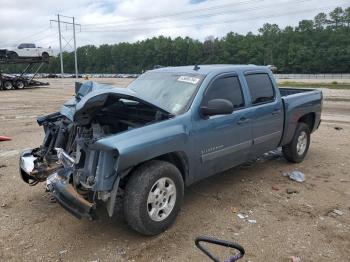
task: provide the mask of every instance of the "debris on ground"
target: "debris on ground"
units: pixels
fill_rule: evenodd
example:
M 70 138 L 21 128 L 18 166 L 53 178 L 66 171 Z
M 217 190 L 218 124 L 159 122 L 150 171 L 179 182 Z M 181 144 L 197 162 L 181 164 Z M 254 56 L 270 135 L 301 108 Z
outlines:
M 0 163 L 0 168 L 4 168 L 8 166 L 1 164 Z
M 335 210 L 331 210 L 328 214 L 331 216 L 341 216 L 345 213 L 344 212 L 338 209 L 333 209 Z
M 59 252 L 60 257 L 61 256 L 68 252 L 68 250 L 63 250 Z
M 245 214 L 238 213 L 237 216 L 242 219 L 244 219 L 248 217 L 248 215 L 243 215 Z
M 0 142 L 3 141 L 11 141 L 11 138 L 6 136 L 0 136 Z
M 246 221 L 252 224 L 256 224 L 258 222 L 254 219 L 247 219 L 249 216 L 241 213 L 238 213 L 237 216 L 241 219 L 245 220 L 246 218 L 247 220 Z M 252 213 L 252 212 L 253 211 L 249 212 Z
M 291 262 L 301 262 L 301 261 L 300 257 L 292 256 L 290 257 L 289 257 Z
M 272 188 L 271 186 L 272 190 L 277 191 L 279 191 L 279 188 L 277 186 L 273 185 L 272 184 Z
M 25 246 L 24 245 L 24 249 L 27 249 L 33 247 L 33 246 L 32 242 L 31 244 L 29 244 Z
M 263 154 L 264 157 L 269 158 L 278 159 L 283 157 L 282 153 L 282 149 L 281 148 L 277 148 L 277 149 L 272 150 Z
M 334 129 L 339 131 L 344 129 L 341 127 L 336 126 L 335 128 L 334 126 Z
M 287 188 L 286 190 L 287 194 L 292 194 L 300 192 L 296 189 L 292 188 Z
M 57 203 L 57 202 L 56 198 L 52 196 L 51 198 L 50 196 L 49 203 Z
M 334 213 L 341 216 L 344 214 L 342 211 L 336 209 L 332 211 L 334 212 L 332 213 Z
M 293 171 L 291 172 L 283 173 L 283 176 L 288 176 L 290 179 L 300 183 L 305 181 L 305 176 L 302 172 L 298 171 Z
M 2 209 L 3 208 L 7 207 L 7 205 L 8 204 L 4 203 L 2 204 L 1 205 Z
M 239 210 L 235 207 L 233 207 L 231 208 L 232 212 L 233 213 L 237 213 L 238 211 Z

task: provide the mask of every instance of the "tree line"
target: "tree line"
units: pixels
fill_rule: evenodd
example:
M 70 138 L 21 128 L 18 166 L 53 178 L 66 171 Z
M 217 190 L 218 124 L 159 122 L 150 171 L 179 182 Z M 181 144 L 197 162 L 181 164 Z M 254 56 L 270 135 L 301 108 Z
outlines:
M 79 73 L 139 73 L 152 68 L 156 65 L 167 66 L 175 66 L 195 64 L 242 64 L 275 65 L 280 73 L 350 73 L 350 7 L 345 9 L 338 7 L 328 14 L 322 13 L 317 14 L 313 20 L 302 20 L 296 27 L 288 26 L 282 29 L 276 24 L 265 23 L 259 30 L 257 34 L 250 32 L 244 35 L 232 32 L 221 38 L 207 37 L 203 42 L 187 37 L 177 37 L 173 39 L 169 37 L 160 36 L 133 43 L 104 44 L 99 46 L 90 45 L 82 46 L 77 49 Z M 59 57 L 54 57 L 46 67 L 41 72 L 60 73 L 60 62 Z M 74 53 L 63 53 L 64 59 L 65 72 L 74 72 Z M 10 71 L 17 71 L 19 67 L 11 67 Z

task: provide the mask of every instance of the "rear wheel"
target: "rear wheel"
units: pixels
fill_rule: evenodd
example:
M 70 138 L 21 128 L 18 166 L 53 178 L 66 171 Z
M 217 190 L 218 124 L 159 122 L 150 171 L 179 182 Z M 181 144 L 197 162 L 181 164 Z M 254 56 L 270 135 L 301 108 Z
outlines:
M 20 80 L 16 81 L 16 86 L 15 84 L 16 89 L 22 89 L 26 86 L 25 85 L 24 81 Z
M 308 151 L 310 143 L 310 129 L 308 125 L 304 123 L 299 123 L 295 131 L 295 133 L 292 140 L 289 144 L 282 147 L 282 149 L 284 156 L 289 162 L 298 163 L 302 162 L 304 159 Z
M 3 89 L 5 90 L 9 90 L 13 89 L 13 83 L 10 81 L 5 81 L 3 85 Z
M 166 230 L 175 220 L 180 210 L 182 204 L 184 191 L 184 183 L 180 171 L 172 164 L 168 162 L 153 160 L 138 167 L 131 176 L 126 186 L 124 201 L 124 214 L 129 225 L 135 230 L 142 234 L 149 235 L 156 235 Z
M 43 54 L 42 52 L 42 57 L 44 60 L 48 60 L 49 58 L 49 54 L 45 52 Z

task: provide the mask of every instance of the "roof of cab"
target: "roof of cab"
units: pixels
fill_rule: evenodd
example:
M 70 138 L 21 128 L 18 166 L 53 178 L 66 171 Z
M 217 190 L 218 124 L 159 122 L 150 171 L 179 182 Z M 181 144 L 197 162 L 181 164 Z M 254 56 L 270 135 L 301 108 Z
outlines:
M 222 73 L 230 71 L 234 71 L 236 72 L 243 71 L 258 70 L 262 70 L 266 72 L 271 70 L 266 66 L 248 65 L 243 65 L 223 64 L 215 64 L 211 65 L 198 65 L 198 69 L 196 71 L 194 65 L 187 66 L 169 67 L 164 67 L 152 70 L 150 71 L 157 72 L 169 72 L 190 73 L 195 73 L 199 74 L 206 75 L 210 73 Z

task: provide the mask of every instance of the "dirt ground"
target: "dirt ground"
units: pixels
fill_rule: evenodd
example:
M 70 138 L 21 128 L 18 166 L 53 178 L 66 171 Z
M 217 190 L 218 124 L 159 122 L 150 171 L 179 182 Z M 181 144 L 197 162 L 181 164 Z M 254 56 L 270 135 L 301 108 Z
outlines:
M 184 206 L 174 225 L 163 234 L 153 237 L 144 237 L 131 230 L 120 215 L 112 220 L 103 213 L 98 221 L 79 220 L 73 217 L 57 204 L 49 202 L 50 195 L 44 191 L 44 184 L 31 187 L 21 181 L 18 172 L 18 155 L 20 150 L 37 146 L 42 143 L 43 134 L 42 129 L 37 126 L 35 118 L 40 115 L 57 111 L 62 103 L 74 94 L 73 80 L 52 80 L 49 88 L 6 91 L 0 92 L 0 135 L 12 136 L 13 141 L 0 143 L 0 261 L 209 261 L 194 245 L 195 236 L 208 235 L 240 243 L 246 249 L 246 255 L 242 261 L 287 261 L 290 256 L 300 257 L 302 261 L 350 261 L 350 91 L 336 90 L 324 90 L 325 97 L 323 119 L 320 129 L 312 135 L 312 142 L 308 155 L 302 164 L 290 164 L 277 154 L 265 156 L 254 162 L 233 169 L 200 182 L 186 189 Z M 298 169 L 306 175 L 306 182 L 299 183 L 290 180 L 281 174 Z M 98 79 L 96 81 L 124 86 L 128 83 L 129 79 Z M 216 254 L 227 255 L 229 251 L 225 249 L 213 248 Z M 247 220 L 237 217 L 239 213 L 248 215 Z M 295 194 L 287 194 L 286 189 L 297 190 Z M 248 222 L 248 219 L 256 220 L 256 224 Z M 339 210 L 338 214 L 332 213 L 334 209 Z M 339 126 L 342 130 L 334 130 Z

